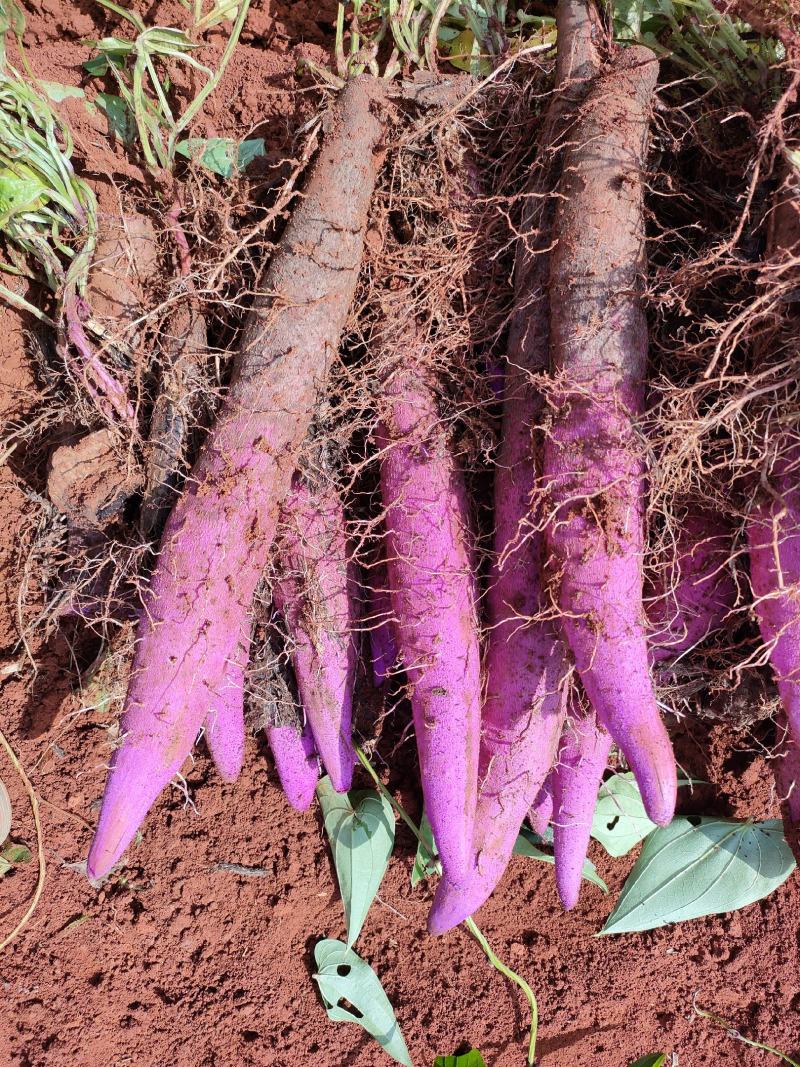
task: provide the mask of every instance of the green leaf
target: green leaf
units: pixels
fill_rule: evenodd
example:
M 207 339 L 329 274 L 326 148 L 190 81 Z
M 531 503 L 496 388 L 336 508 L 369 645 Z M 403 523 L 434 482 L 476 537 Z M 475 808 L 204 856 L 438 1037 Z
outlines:
M 348 935 L 348 948 L 355 943 L 383 878 L 393 849 L 395 834 L 394 815 L 389 801 L 373 790 L 353 791 L 345 795 L 336 793 L 326 775 L 319 783 L 316 790 L 323 814 L 325 829 L 330 840 L 338 880 L 343 901 Z
M 333 1021 L 353 1022 L 363 1027 L 393 1059 L 407 1067 L 413 1067 L 408 1050 L 391 1005 L 377 976 L 370 966 L 339 940 L 324 939 L 315 946 L 314 954 L 317 971 L 313 976 L 319 988 L 328 1017 Z
M 41 81 L 37 82 L 51 101 L 59 103 L 68 98 L 85 98 L 84 90 L 78 87 L 65 85 L 61 83 L 52 81 Z
M 473 1049 L 466 1053 L 449 1056 L 436 1056 L 433 1067 L 485 1067 L 485 1062 L 481 1054 L 478 1050 Z
M 0 878 L 9 873 L 18 864 L 31 862 L 32 854 L 28 848 L 22 845 L 9 845 L 0 852 Z
M 91 76 L 96 77 L 102 77 L 108 72 L 110 64 L 106 56 L 101 55 L 90 58 L 82 64 L 84 71 Z
M 126 144 L 132 143 L 135 137 L 135 122 L 132 114 L 126 103 L 119 95 L 100 93 L 95 98 L 96 105 L 103 111 L 107 118 L 110 134 L 117 137 Z
M 146 41 L 147 50 L 153 54 L 185 54 L 196 49 L 200 46 L 191 40 L 184 31 L 170 27 L 153 27 L 144 31 L 142 38 L 142 45 Z
M 265 142 L 263 138 L 251 138 L 243 141 L 239 144 L 237 156 L 237 166 L 240 171 L 244 171 L 254 160 L 265 155 Z
M 644 5 L 644 0 L 615 0 L 613 7 L 613 25 L 615 37 L 619 40 L 634 40 L 640 37 Z
M 11 30 L 16 36 L 21 37 L 25 31 L 25 16 L 21 7 L 17 4 L 16 0 L 0 0 L 0 34 L 4 34 Z
M 411 874 L 411 883 L 412 887 L 436 873 L 438 864 L 438 851 L 434 841 L 431 827 L 425 814 L 423 813 L 420 825 L 420 834 L 425 843 L 418 842 L 414 863 Z
M 617 773 L 601 784 L 591 830 L 592 835 L 610 855 L 617 858 L 626 854 L 655 829 L 656 825 L 647 816 L 638 786 L 631 772 Z
M 239 0 L 219 0 L 219 2 L 214 2 L 210 10 L 200 18 L 196 25 L 196 30 L 201 30 L 215 26 L 223 21 L 234 20 L 238 12 Z
M 647 817 L 639 789 L 632 772 L 616 773 L 601 784 L 591 830 L 592 835 L 612 857 L 618 858 L 626 854 L 655 829 L 656 825 Z M 696 779 L 681 778 L 677 781 L 679 786 L 691 785 Z
M 31 851 L 24 845 L 10 845 L 4 849 L 0 855 L 4 859 L 13 864 L 27 863 L 31 861 L 32 857 Z
M 176 145 L 175 152 L 198 163 L 214 173 L 224 178 L 229 178 L 235 169 L 243 170 L 256 158 L 264 154 L 264 139 L 249 139 L 240 143 L 231 138 L 215 137 L 211 138 L 187 138 Z
M 0 225 L 8 219 L 27 210 L 31 210 L 40 204 L 42 197 L 46 196 L 48 190 L 44 183 L 36 176 L 24 177 L 7 172 L 0 174 Z
M 177 143 L 175 149 L 176 153 L 198 163 L 214 173 L 224 178 L 229 178 L 233 171 L 237 142 L 230 138 L 212 137 L 214 138 L 189 138 Z
M 737 910 L 768 895 L 788 878 L 795 866 L 794 858 L 784 839 L 780 819 L 755 823 L 708 817 L 677 817 L 668 827 L 655 829 L 647 838 L 640 855 L 601 934 L 643 931 L 690 919 Z
M 532 855 L 527 851 L 527 847 L 552 846 L 553 842 L 553 829 L 552 825 L 548 825 L 543 836 L 536 833 L 526 824 L 522 824 L 514 849 L 515 854 L 526 855 Z M 517 845 L 524 851 L 517 852 Z M 527 844 L 521 842 L 520 838 L 524 838 Z
M 85 72 L 94 77 L 102 77 L 108 73 L 112 66 L 120 69 L 124 67 L 126 57 L 131 49 L 119 49 L 116 45 L 125 45 L 129 43 L 110 38 L 99 42 L 86 42 L 101 50 L 101 54 L 85 61 L 82 65 Z
M 552 839 L 552 830 L 548 827 L 549 842 L 547 836 L 541 838 L 527 827 L 523 826 L 520 831 L 513 849 L 514 854 L 523 856 L 551 864 L 555 864 L 555 858 L 551 853 L 543 851 L 539 846 L 543 844 L 549 844 Z M 608 893 L 608 886 L 598 874 L 595 865 L 587 858 L 584 862 L 582 870 L 582 878 L 599 887 L 604 893 Z
M 628 1067 L 662 1067 L 666 1060 L 666 1054 L 663 1053 L 659 1054 L 649 1054 L 642 1057 L 631 1063 Z

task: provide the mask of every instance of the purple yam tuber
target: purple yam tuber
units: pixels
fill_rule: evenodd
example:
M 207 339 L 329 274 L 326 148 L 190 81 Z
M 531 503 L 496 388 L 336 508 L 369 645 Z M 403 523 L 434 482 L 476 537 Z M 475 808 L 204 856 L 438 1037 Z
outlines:
M 549 228 L 552 221 L 552 207 L 546 203 L 542 218 L 524 216 L 515 261 L 515 310 L 510 333 L 504 383 L 501 443 L 494 480 L 495 556 L 488 591 L 489 634 L 486 661 L 487 680 L 483 711 L 473 865 L 460 883 L 444 871 L 427 924 L 431 933 L 443 933 L 471 915 L 489 897 L 507 867 L 523 819 L 533 803 L 554 760 L 564 714 L 563 678 L 566 672 L 564 649 L 553 623 L 541 617 L 546 608 L 542 569 L 542 536 L 532 518 L 532 500 L 538 477 L 540 441 L 537 432 L 545 402 L 531 377 L 547 368 L 549 311 L 547 293 Z M 569 120 L 580 95 L 577 85 L 600 66 L 595 42 L 600 27 L 592 5 L 561 0 L 557 13 L 559 42 L 556 97 L 545 122 L 540 144 L 543 159 L 550 157 L 557 122 Z M 537 211 L 554 181 L 554 161 L 548 166 L 539 160 L 530 179 L 528 203 Z
M 788 723 L 790 737 L 800 744 L 800 446 L 795 445 L 781 453 L 773 468 L 769 495 L 757 501 L 750 512 L 747 527 L 751 582 L 755 601 L 754 605 L 763 640 L 769 649 L 770 661 Z
M 287 799 L 292 807 L 299 812 L 306 811 L 312 801 L 319 776 L 319 764 L 310 727 L 307 722 L 301 732 L 294 724 L 269 727 L 266 731 L 267 740 L 271 749 L 280 781 Z
M 538 792 L 536 797 L 528 813 L 528 820 L 534 832 L 541 837 L 544 836 L 552 820 L 554 808 L 553 791 L 553 771 L 551 770 Z
M 134 663 L 122 723 L 122 746 L 115 751 L 87 870 L 92 878 L 106 874 L 124 851 L 159 792 L 182 767 L 209 707 L 209 692 L 230 659 L 271 549 L 281 503 L 289 490 L 298 455 L 338 348 L 359 275 L 368 211 L 380 161 L 378 150 L 384 127 L 377 112 L 385 90 L 373 79 L 361 76 L 346 84 L 326 124 L 327 132 L 304 193 L 286 229 L 262 283 L 267 295 L 258 298 L 245 326 L 229 392 L 193 470 L 185 491 L 169 517 L 141 614 Z
M 635 774 L 650 819 L 663 826 L 671 820 L 676 798 L 676 769 L 669 738 L 660 717 L 650 674 L 642 585 L 644 542 L 644 450 L 634 422 L 643 413 L 647 331 L 639 296 L 646 267 L 642 192 L 650 108 L 659 66 L 650 50 L 633 46 L 620 53 L 606 72 L 596 78 L 566 147 L 555 231 L 559 237 L 551 259 L 551 344 L 553 360 L 552 424 L 544 450 L 544 480 L 551 508 L 547 528 L 555 598 L 562 615 L 562 627 L 587 694 L 599 718 L 621 748 Z
M 793 786 L 800 787 L 798 747 L 800 743 L 800 446 L 795 435 L 789 438 L 780 435 L 773 443 L 777 455 L 769 478 L 765 479 L 749 515 L 747 525 L 751 582 L 762 639 L 767 646 L 785 717 L 784 755 L 775 771 L 791 822 L 800 822 L 800 801 Z M 787 165 L 773 199 L 767 246 L 768 269 L 776 274 L 785 273 L 792 280 L 797 274 L 797 258 L 800 251 L 800 186 L 795 168 Z M 774 327 L 780 334 L 785 330 L 791 343 L 796 347 L 798 332 L 796 299 L 789 298 L 784 302 Z M 767 355 L 765 348 L 775 342 L 774 332 L 770 331 L 760 345 L 760 356 Z
M 377 688 L 383 686 L 391 676 L 397 664 L 399 656 L 395 635 L 390 593 L 388 587 L 388 578 L 385 563 L 381 563 L 370 570 L 370 582 L 368 590 L 368 617 L 365 621 L 368 628 L 371 661 L 374 683 Z
M 347 540 L 343 507 L 336 489 L 328 486 L 311 489 L 297 477 L 284 503 L 276 545 L 276 578 L 273 584 L 273 600 L 276 610 L 284 617 L 292 648 L 291 657 L 302 707 L 319 755 L 335 790 L 343 793 L 350 788 L 356 758 L 351 736 L 353 689 L 357 657 L 355 579 Z
M 414 337 L 417 359 L 410 358 L 385 380 L 386 409 L 377 436 L 383 450 L 380 473 L 382 498 L 386 513 L 387 568 L 397 643 L 409 683 L 425 808 L 445 871 L 456 879 L 466 874 L 470 864 L 477 788 L 481 685 L 475 585 L 469 541 L 465 485 L 449 453 L 446 430 L 439 419 L 431 381 L 425 371 L 424 341 Z
M 612 745 L 612 739 L 606 730 L 598 723 L 592 710 L 582 711 L 574 701 L 561 738 L 557 762 L 552 779 L 554 813 L 553 820 L 553 842 L 557 890 L 564 909 L 569 911 L 577 902 L 581 885 L 583 865 L 586 858 L 598 793 Z
M 785 714 L 781 713 L 777 720 L 778 754 L 774 767 L 779 802 L 784 805 L 791 824 L 800 824 L 800 744 L 791 736 Z
M 245 639 L 237 649 L 235 658 L 225 665 L 221 681 L 216 693 L 212 694 L 212 704 L 205 721 L 205 739 L 216 768 L 223 779 L 229 782 L 235 782 L 241 771 L 244 755 L 245 742 L 244 697 L 247 651 L 249 647 L 249 625 Z
M 661 662 L 675 658 L 692 649 L 722 627 L 727 617 L 736 604 L 737 588 L 728 564 L 732 553 L 732 527 L 725 519 L 705 511 L 691 511 L 681 518 L 674 563 L 668 577 L 663 577 L 647 607 L 651 630 L 650 642 L 653 662 Z

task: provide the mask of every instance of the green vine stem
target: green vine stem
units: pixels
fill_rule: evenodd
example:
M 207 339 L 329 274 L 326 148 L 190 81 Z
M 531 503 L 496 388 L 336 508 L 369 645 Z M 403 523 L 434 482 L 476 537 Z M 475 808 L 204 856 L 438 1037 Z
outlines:
M 695 1000 L 693 1004 L 693 1011 L 701 1018 L 709 1020 L 723 1028 L 729 1037 L 753 1048 L 767 1052 L 777 1057 L 789 1067 L 800 1067 L 797 1061 L 791 1058 L 785 1053 L 769 1045 L 747 1038 L 728 1021 L 721 1017 L 698 1006 Z

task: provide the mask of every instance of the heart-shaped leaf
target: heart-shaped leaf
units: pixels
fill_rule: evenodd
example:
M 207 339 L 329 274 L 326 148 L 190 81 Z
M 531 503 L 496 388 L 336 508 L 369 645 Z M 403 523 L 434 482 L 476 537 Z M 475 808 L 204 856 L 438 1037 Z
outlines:
M 375 791 L 352 791 L 347 794 L 336 793 L 326 775 L 317 785 L 317 795 L 322 809 L 325 828 L 331 843 L 335 867 L 343 901 L 348 935 L 348 948 L 354 944 L 383 878 L 393 849 L 395 833 L 394 815 L 389 801 Z
M 626 854 L 655 829 L 656 825 L 647 817 L 639 789 L 632 772 L 621 772 L 613 775 L 601 784 L 591 830 L 592 837 L 600 843 L 610 856 L 617 858 Z M 698 780 L 685 778 L 679 778 L 678 786 L 690 785 Z
M 622 857 L 654 830 L 656 826 L 647 816 L 638 786 L 631 771 L 615 774 L 601 784 L 591 830 L 592 835 L 612 857 Z
M 229 178 L 235 169 L 243 170 L 255 159 L 264 154 L 266 144 L 262 138 L 254 138 L 239 142 L 233 138 L 213 137 L 209 138 L 188 138 L 178 143 L 175 150 L 179 154 L 198 163 L 212 172 L 224 178 Z
M 465 1053 L 449 1056 L 437 1056 L 434 1061 L 434 1067 L 485 1067 L 485 1062 L 481 1054 L 478 1050 L 473 1049 Z
M 94 102 L 106 115 L 110 135 L 118 137 L 124 144 L 131 144 L 135 137 L 135 120 L 126 102 L 118 95 L 103 93 L 98 93 Z
M 370 966 L 339 940 L 325 939 L 316 944 L 314 954 L 317 971 L 313 976 L 319 988 L 327 1014 L 331 1020 L 357 1023 L 370 1033 L 393 1059 L 407 1067 L 413 1066 L 391 1004 L 377 976 Z
M 778 819 L 755 823 L 708 817 L 677 817 L 667 827 L 654 830 L 646 839 L 640 855 L 601 934 L 642 931 L 689 919 L 736 910 L 765 897 L 785 881 L 795 867 L 795 861 L 783 835 L 782 824 Z
M 514 854 L 524 856 L 548 863 L 555 864 L 555 859 L 553 854 L 543 850 L 540 846 L 550 844 L 552 840 L 552 830 L 548 826 L 548 833 L 543 839 L 536 834 L 527 827 L 523 825 L 514 846 Z M 599 887 L 604 893 L 608 893 L 608 886 L 597 873 L 596 866 L 586 857 L 582 870 L 582 878 Z

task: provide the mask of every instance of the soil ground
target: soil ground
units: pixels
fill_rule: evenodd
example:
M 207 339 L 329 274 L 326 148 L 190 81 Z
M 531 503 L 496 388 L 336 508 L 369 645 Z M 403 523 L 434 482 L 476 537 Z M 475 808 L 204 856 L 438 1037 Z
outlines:
M 24 1067 L 301 1067 L 373 1067 L 389 1061 L 360 1027 L 329 1023 L 314 990 L 312 949 L 318 938 L 343 936 L 342 911 L 318 812 L 296 815 L 284 801 L 263 743 L 250 740 L 244 773 L 236 786 L 221 785 L 203 750 L 185 774 L 193 804 L 176 790 L 161 796 L 122 872 L 94 888 L 82 871 L 109 758 L 109 713 L 77 690 L 76 652 L 66 635 L 32 649 L 40 669 L 33 677 L 17 644 L 16 599 L 37 516 L 42 471 L 28 471 L 12 459 L 0 472 L 0 723 L 27 769 L 41 805 L 47 875 L 43 898 L 30 923 L 0 962 L 4 1007 L 0 1024 L 0 1063 Z M 587 884 L 575 912 L 564 915 L 557 901 L 551 867 L 516 857 L 496 894 L 476 918 L 498 955 L 525 976 L 538 995 L 541 1021 L 539 1051 L 543 1067 L 623 1067 L 646 1052 L 673 1052 L 682 1067 L 729 1063 L 756 1067 L 769 1061 L 767 1054 L 747 1048 L 693 1013 L 693 999 L 748 1034 L 790 1053 L 800 1048 L 800 879 L 794 876 L 769 898 L 740 912 L 642 934 L 595 939 L 634 860 L 612 860 L 594 843 L 590 855 L 611 889 L 608 898 Z M 418 1067 L 469 1042 L 482 1051 L 489 1067 L 523 1067 L 527 1021 L 524 1003 L 462 929 L 433 940 L 424 929 L 432 889 L 409 886 L 414 842 L 401 826 L 394 858 L 358 944 L 383 981 Z M 237 134 L 266 128 L 277 146 L 298 124 L 296 60 L 329 44 L 330 4 L 255 1 L 240 51 L 204 120 L 206 134 Z M 761 818 L 779 816 L 769 768 L 754 738 L 720 727 L 684 726 L 677 746 L 685 772 L 710 782 L 683 800 L 684 810 Z M 28 55 L 34 69 L 48 79 L 81 85 L 82 38 L 110 31 L 87 0 L 30 0 Z M 28 322 L 0 309 L 0 416 L 11 423 L 33 417 L 37 404 Z M 81 156 L 90 161 L 90 176 L 110 188 L 137 180 L 76 101 L 68 102 Z M 31 896 L 37 874 L 33 862 L 0 882 L 0 932 L 10 929 Z M 25 794 L 7 760 L 0 761 L 0 775 L 9 785 L 15 812 L 14 838 L 34 849 L 36 837 Z M 389 785 L 415 815 L 419 801 L 410 741 L 405 744 Z M 148 18 L 165 23 L 183 9 L 156 4 Z

